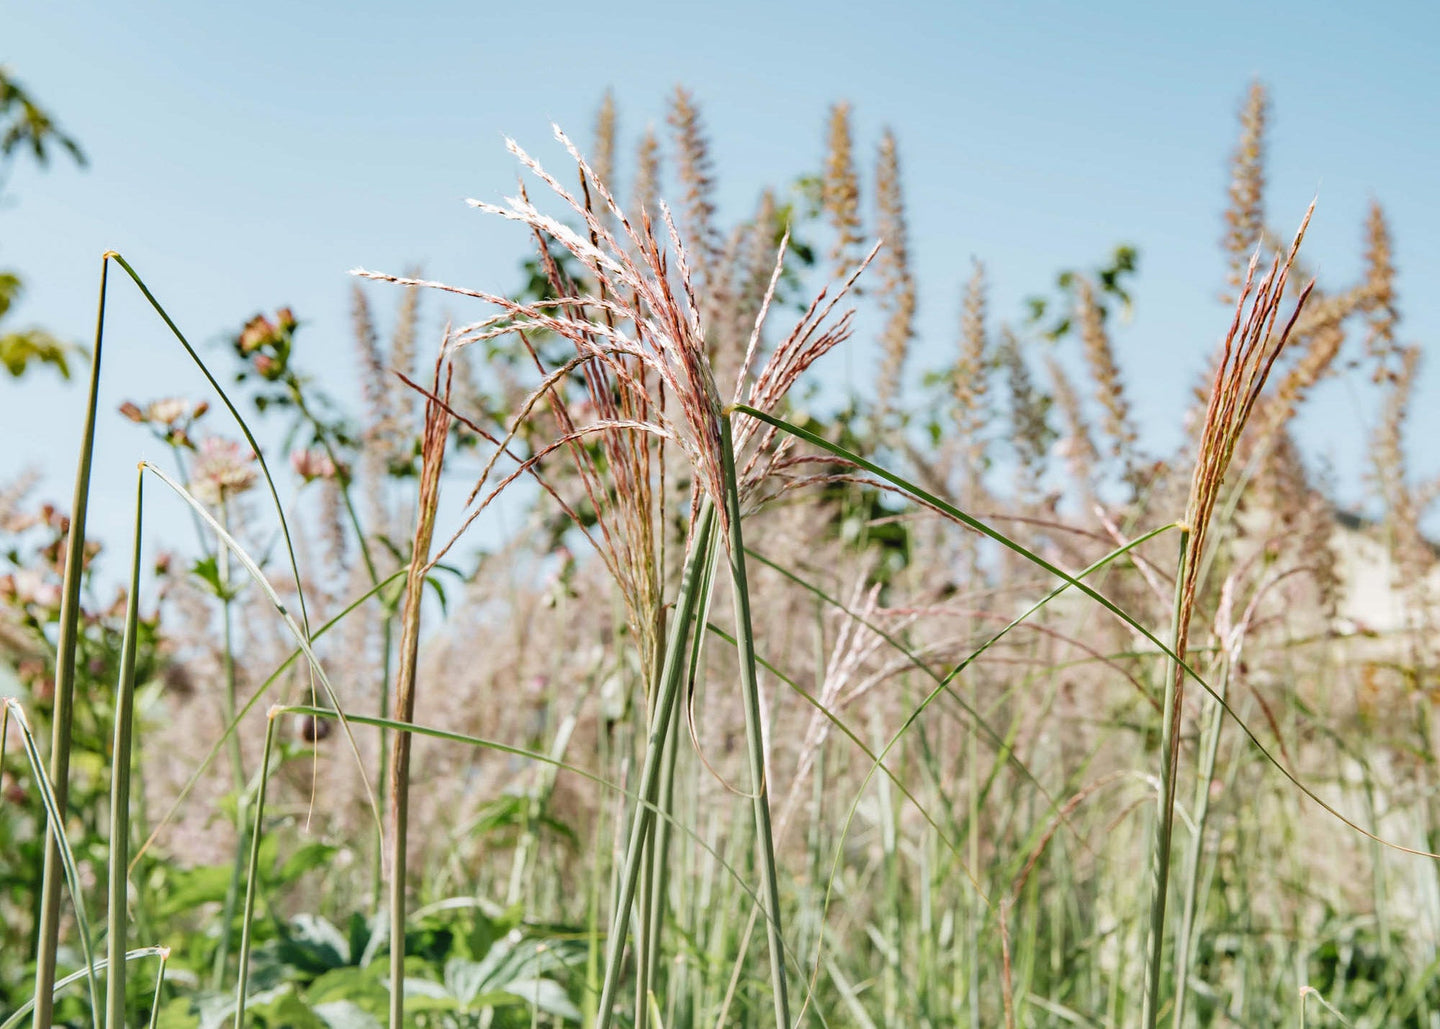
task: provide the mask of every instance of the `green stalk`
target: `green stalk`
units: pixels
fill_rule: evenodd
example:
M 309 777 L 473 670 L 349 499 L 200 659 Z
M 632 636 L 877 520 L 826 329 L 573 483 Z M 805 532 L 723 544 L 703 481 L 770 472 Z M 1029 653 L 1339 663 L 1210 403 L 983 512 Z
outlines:
M 107 984 L 107 1006 L 105 1024 L 111 1029 L 125 1029 L 125 998 L 128 879 L 127 874 L 130 833 L 130 793 L 132 734 L 142 542 L 141 535 L 144 479 L 142 470 L 137 476 L 136 501 L 131 580 L 127 600 L 119 679 L 115 701 L 110 832 L 107 953 L 110 969 Z
M 11 708 L 21 732 L 23 745 L 48 816 L 47 825 L 52 828 L 52 837 L 60 853 L 59 864 L 72 897 L 92 1006 L 92 1024 L 96 1024 L 101 1010 L 98 988 L 94 973 L 96 963 L 91 942 L 92 935 L 80 887 L 79 873 L 64 828 L 57 799 L 27 719 L 18 701 L 8 697 L 4 702 Z M 36 1011 L 40 1010 L 40 997 L 36 996 Z M 53 1009 L 53 985 L 50 1005 Z
M 354 532 L 370 585 L 378 588 L 381 579 L 355 505 L 351 490 L 352 482 L 349 476 L 339 474 L 337 483 L 348 519 Z M 389 712 L 389 690 L 394 639 L 393 634 L 396 610 L 392 604 L 382 604 L 384 614 L 382 650 L 382 663 L 377 714 L 383 718 Z M 298 382 L 292 379 L 289 383 L 290 393 L 302 417 L 307 420 L 337 472 L 343 465 L 331 440 L 329 430 L 309 408 Z M 377 827 L 371 867 L 372 882 L 371 905 L 377 912 L 382 904 L 384 835 L 382 827 Z M 389 744 L 388 729 L 379 731 L 379 750 L 378 767 L 387 768 Z M 386 800 L 385 793 L 386 781 L 382 776 L 377 784 L 377 803 L 383 810 Z
M 401 625 L 400 664 L 397 677 L 394 705 L 395 721 L 403 724 L 414 721 L 422 600 L 436 517 L 448 426 L 448 407 L 433 398 L 425 406 L 420 479 L 418 489 L 416 517 Z M 400 732 L 395 739 L 389 767 L 392 825 L 391 852 L 392 862 L 389 901 L 390 919 L 389 1029 L 400 1029 L 404 1022 L 404 977 L 409 796 L 412 737 L 408 732 Z M 442 363 L 436 362 L 436 390 L 440 389 Z
M 1164 696 L 1161 753 L 1160 786 L 1152 861 L 1152 893 L 1147 945 L 1147 967 L 1141 1019 L 1142 1029 L 1155 1029 L 1158 1016 L 1160 983 L 1163 964 L 1165 919 L 1174 816 L 1179 712 L 1177 708 L 1180 690 L 1179 648 L 1185 599 L 1186 570 L 1191 530 L 1185 525 L 1180 532 L 1180 554 L 1177 566 L 1171 640 L 1165 664 Z
M 714 544 L 714 506 L 708 499 L 703 502 L 697 517 L 692 551 L 686 563 L 677 597 L 676 610 L 668 632 L 661 677 L 657 685 L 656 715 L 652 720 L 637 796 L 642 799 L 635 808 L 624 864 L 616 897 L 598 1014 L 597 1029 L 609 1029 L 613 1021 L 615 996 L 622 968 L 630 916 L 643 860 L 643 846 L 656 812 L 643 800 L 654 795 L 660 775 L 665 737 L 683 678 L 685 645 L 698 605 L 699 588 Z
M 1210 787 L 1216 768 L 1224 709 L 1217 703 L 1211 710 L 1211 716 L 1205 732 L 1201 772 L 1197 779 L 1195 825 L 1187 857 L 1182 916 L 1177 942 L 1176 961 L 1176 988 L 1173 1023 L 1174 1029 L 1183 1029 L 1188 989 L 1189 964 L 1196 928 L 1200 873 L 1204 848 L 1204 836 L 1210 805 Z M 1231 667 L 1228 658 L 1223 662 L 1218 689 L 1222 698 L 1227 698 Z
M 157 952 L 160 959 L 152 1001 L 149 1029 L 156 1029 L 159 1020 L 161 999 L 166 967 L 170 954 L 170 949 L 166 947 L 152 948 Z M 126 958 L 133 956 L 135 951 Z
M 255 812 L 250 838 L 250 847 L 247 882 L 242 915 L 242 933 L 238 958 L 239 967 L 237 979 L 234 1026 L 243 1028 L 248 985 L 252 927 L 259 876 L 259 857 L 263 831 L 263 820 L 278 710 L 272 707 L 267 719 L 267 731 L 254 799 Z
M 652 831 L 651 894 L 645 943 L 648 952 L 643 963 L 647 976 L 643 983 L 653 978 L 660 961 L 660 944 L 664 920 L 668 906 L 669 874 L 669 854 L 674 822 L 676 765 L 681 743 L 679 733 L 681 713 L 677 704 L 671 714 L 671 723 L 668 729 L 660 779 L 657 819 Z M 706 633 L 697 630 L 691 638 L 687 680 L 689 695 L 693 698 L 702 663 Z M 697 627 L 707 624 L 711 604 L 715 564 L 713 553 L 706 566 L 700 589 L 699 612 L 696 621 Z M 643 1023 L 637 1020 L 636 1029 L 643 1029 Z
M 758 680 L 738 489 L 729 416 L 720 419 L 722 470 L 724 481 L 728 536 L 728 557 L 730 563 L 742 691 L 744 695 L 747 743 L 758 850 L 764 882 L 763 898 L 769 933 L 769 953 L 775 1015 L 777 1029 L 790 1029 L 791 1024 L 784 961 L 783 938 L 775 857 L 764 760 Z
M 239 897 L 246 848 L 245 815 L 240 799 L 246 784 L 239 734 L 234 732 L 228 736 L 228 749 L 237 801 L 235 820 L 236 841 L 232 871 L 224 903 L 218 944 L 212 968 L 211 989 L 218 993 L 222 988 L 230 954 L 234 913 Z M 236 723 L 238 703 L 234 652 L 233 605 L 229 549 L 223 545 L 218 548 L 216 565 L 219 597 L 222 610 L 222 659 L 224 716 L 227 725 Z M 220 500 L 220 522 L 229 531 L 228 506 L 222 489 Z
M 61 881 L 63 877 L 59 841 L 68 804 L 68 782 L 84 545 L 96 422 L 109 259 L 103 259 L 97 318 L 86 411 L 72 503 L 56 654 L 55 684 L 49 776 L 55 792 L 55 813 L 46 833 L 36 963 L 34 1029 L 50 1029 L 53 1021 L 53 999 L 59 931 Z

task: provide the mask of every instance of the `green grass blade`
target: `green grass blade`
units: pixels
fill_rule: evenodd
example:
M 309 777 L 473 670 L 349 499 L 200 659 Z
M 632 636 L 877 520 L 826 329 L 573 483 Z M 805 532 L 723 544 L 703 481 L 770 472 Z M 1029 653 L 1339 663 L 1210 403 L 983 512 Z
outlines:
M 296 661 L 304 655 L 304 649 L 297 646 L 272 672 L 239 709 L 234 720 L 228 723 L 198 764 L 167 809 L 130 861 L 129 873 L 133 875 L 137 863 L 153 844 L 197 785 L 241 723 Z M 340 611 L 311 634 L 311 643 L 320 639 L 368 600 L 407 574 L 407 569 L 401 568 L 355 598 Z
M 5 703 L 11 710 L 22 735 L 22 742 L 47 813 L 51 836 L 60 855 L 60 863 L 71 894 L 85 965 L 92 1008 L 91 1019 L 94 1024 L 101 1014 L 100 996 L 94 972 L 96 963 L 93 951 L 93 937 L 81 890 L 78 871 L 65 829 L 65 821 L 27 719 L 18 701 L 7 697 Z M 35 998 L 36 1018 L 40 1017 L 43 999 L 37 994 Z M 48 1010 L 52 1007 L 54 988 L 52 984 L 48 1001 L 42 1006 Z
M 157 971 L 156 984 L 152 999 L 149 1029 L 157 1029 L 159 1019 L 162 994 L 166 967 L 170 954 L 170 949 L 166 947 L 154 948 L 159 952 L 160 961 Z
M 650 813 L 651 817 L 670 821 L 672 829 L 683 835 L 707 854 L 726 875 L 729 882 L 742 892 L 753 907 L 758 909 L 761 905 L 760 896 L 740 871 L 696 831 L 670 814 L 660 810 L 658 805 L 645 800 L 639 792 L 627 789 L 594 772 L 544 753 L 485 738 L 416 723 L 402 723 L 393 719 L 353 714 L 348 716 L 352 724 L 396 731 L 407 731 L 419 736 L 481 748 L 547 765 L 575 776 L 626 798 Z M 271 709 L 271 715 L 295 714 L 327 719 L 338 717 L 334 710 L 307 705 L 281 705 Z M 786 955 L 793 967 L 801 968 L 797 958 L 787 947 Z M 474 903 L 467 898 L 463 903 Z
M 1307 798 L 1348 828 L 1394 851 L 1440 861 L 1440 853 L 1410 847 L 1383 838 L 1346 816 L 1307 785 L 1266 747 L 1255 732 L 1224 698 L 1187 662 L 1181 661 L 1170 646 L 1108 598 L 1079 580 L 1083 575 L 1073 576 L 1008 537 L 929 492 L 872 462 L 801 427 L 747 405 L 736 404 L 733 410 L 749 415 L 829 452 L 882 479 L 939 513 L 969 527 L 994 540 L 1071 586 L 1115 616 L 1156 648 L 1159 655 L 1176 662 L 1178 667 L 1218 703 L 1264 760 Z M 963 664 L 953 672 L 951 677 L 964 669 Z
M 1175 808 L 1176 773 L 1178 768 L 1179 722 L 1178 698 L 1181 678 L 1174 653 L 1180 642 L 1182 613 L 1185 605 L 1185 572 L 1191 531 L 1186 527 L 1181 531 L 1180 552 L 1176 574 L 1171 653 L 1165 667 L 1161 754 L 1160 785 L 1152 859 L 1152 888 L 1150 921 L 1148 929 L 1147 970 L 1142 1009 L 1143 1029 L 1155 1029 L 1158 1016 L 1165 936 L 1165 917 L 1168 897 L 1169 871 Z
M 83 573 L 85 536 L 97 414 L 109 262 L 103 259 L 96 328 L 80 453 L 77 466 L 68 539 L 57 645 L 49 778 L 56 791 L 54 820 L 46 834 L 36 961 L 34 1029 L 50 1029 L 53 1019 L 53 997 L 59 930 L 61 876 L 59 840 L 63 837 L 64 816 L 68 806 L 69 763 L 80 611 L 80 592 Z
M 93 966 L 87 966 L 60 979 L 55 983 L 52 999 L 67 987 L 97 972 L 106 970 L 110 964 L 109 958 L 103 958 L 96 961 Z M 129 951 L 124 956 L 126 961 L 158 955 L 161 959 L 161 975 L 170 951 L 168 947 L 160 946 L 150 946 Z M 28 1014 L 34 1009 L 34 997 L 25 1002 L 0 1024 L 0 1029 L 18 1029 Z
M 728 535 L 727 546 L 730 565 L 745 718 L 752 801 L 763 880 L 770 948 L 769 954 L 776 1024 L 777 1029 L 790 1029 L 791 1024 L 785 968 L 778 881 L 762 735 L 759 689 L 744 548 L 739 490 L 736 477 L 730 419 L 721 418 L 721 448 Z
M 296 623 L 285 604 L 253 559 L 206 508 L 187 490 L 153 465 L 145 461 L 141 466 L 157 477 L 181 497 L 216 533 L 221 542 L 233 552 L 238 560 L 270 600 L 306 657 L 314 674 L 320 681 L 345 733 L 357 763 L 377 829 L 383 824 L 374 790 L 371 785 L 364 761 L 350 727 L 350 716 L 346 714 L 340 700 L 311 645 L 310 633 Z
M 710 559 L 715 513 L 713 505 L 706 500 L 697 516 L 695 533 L 670 624 L 651 728 L 637 794 L 641 801 L 634 814 L 608 944 L 597 1022 L 598 1029 L 609 1029 L 614 1017 L 615 998 L 623 962 L 628 925 L 644 854 L 643 846 L 656 811 L 648 802 L 655 792 L 662 763 L 665 735 L 671 723 L 671 713 L 680 690 L 687 639 L 695 616 L 706 563 Z
M 259 879 L 259 855 L 263 834 L 263 821 L 268 782 L 270 777 L 277 709 L 272 707 L 267 720 L 267 731 L 254 799 L 255 812 L 251 834 L 246 891 L 242 915 L 242 934 L 238 955 L 239 969 L 237 978 L 234 1027 L 243 1027 L 248 985 L 251 944 L 255 902 Z
M 144 477 L 142 471 L 137 476 L 131 576 L 127 600 L 121 656 L 121 666 L 115 701 L 109 857 L 107 954 L 110 965 L 107 988 L 105 1025 L 112 1029 L 124 1029 L 126 965 L 124 959 L 128 926 L 128 854 L 130 830 L 130 798 L 131 754 L 142 542 L 141 537 Z

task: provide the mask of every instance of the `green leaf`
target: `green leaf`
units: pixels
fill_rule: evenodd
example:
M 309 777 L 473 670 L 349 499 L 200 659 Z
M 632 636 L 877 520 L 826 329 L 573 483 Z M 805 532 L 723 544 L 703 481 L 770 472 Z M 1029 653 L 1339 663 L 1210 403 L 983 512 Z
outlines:
M 272 882 L 276 884 L 288 884 L 294 882 L 307 872 L 329 862 L 339 850 L 336 846 L 317 842 L 313 842 L 304 845 L 288 857 Z M 325 922 L 333 932 L 335 938 L 344 940 L 338 929 Z M 325 921 L 317 916 L 301 916 L 302 918 L 311 917 L 318 921 Z
M 74 348 L 41 329 L 30 329 L 0 336 L 0 362 L 13 377 L 20 377 L 28 370 L 32 362 L 47 364 L 55 368 L 65 380 L 70 378 L 69 355 L 74 352 Z
M 224 592 L 220 578 L 217 559 L 214 554 L 197 560 L 191 565 L 190 572 L 206 584 L 216 596 L 222 596 Z

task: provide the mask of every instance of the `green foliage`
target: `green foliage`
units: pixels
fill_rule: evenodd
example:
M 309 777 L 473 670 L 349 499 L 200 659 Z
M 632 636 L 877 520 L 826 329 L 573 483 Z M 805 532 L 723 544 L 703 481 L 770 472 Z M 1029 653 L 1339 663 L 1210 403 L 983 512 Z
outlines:
M 39 164 L 46 165 L 55 148 L 63 149 L 77 164 L 84 166 L 86 158 L 78 142 L 60 129 L 54 120 L 17 81 L 7 67 L 0 66 L 0 158 L 11 158 L 18 152 L 26 152 Z

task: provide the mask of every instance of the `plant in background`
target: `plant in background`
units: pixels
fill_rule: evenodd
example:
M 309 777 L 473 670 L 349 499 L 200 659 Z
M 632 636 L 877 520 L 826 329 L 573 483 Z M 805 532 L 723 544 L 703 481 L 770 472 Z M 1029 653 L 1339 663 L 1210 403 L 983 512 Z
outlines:
M 17 156 L 26 155 L 44 168 L 56 149 L 63 151 L 81 168 L 87 163 L 84 152 L 73 138 L 65 133 L 5 66 L 0 65 L 0 197 Z M 13 331 L 0 330 L 0 362 L 13 378 L 23 375 L 33 362 L 52 365 L 64 378 L 69 379 L 70 359 L 75 356 L 75 348 L 40 327 Z M 23 280 L 14 271 L 0 271 L 0 321 L 4 318 L 23 293 Z

